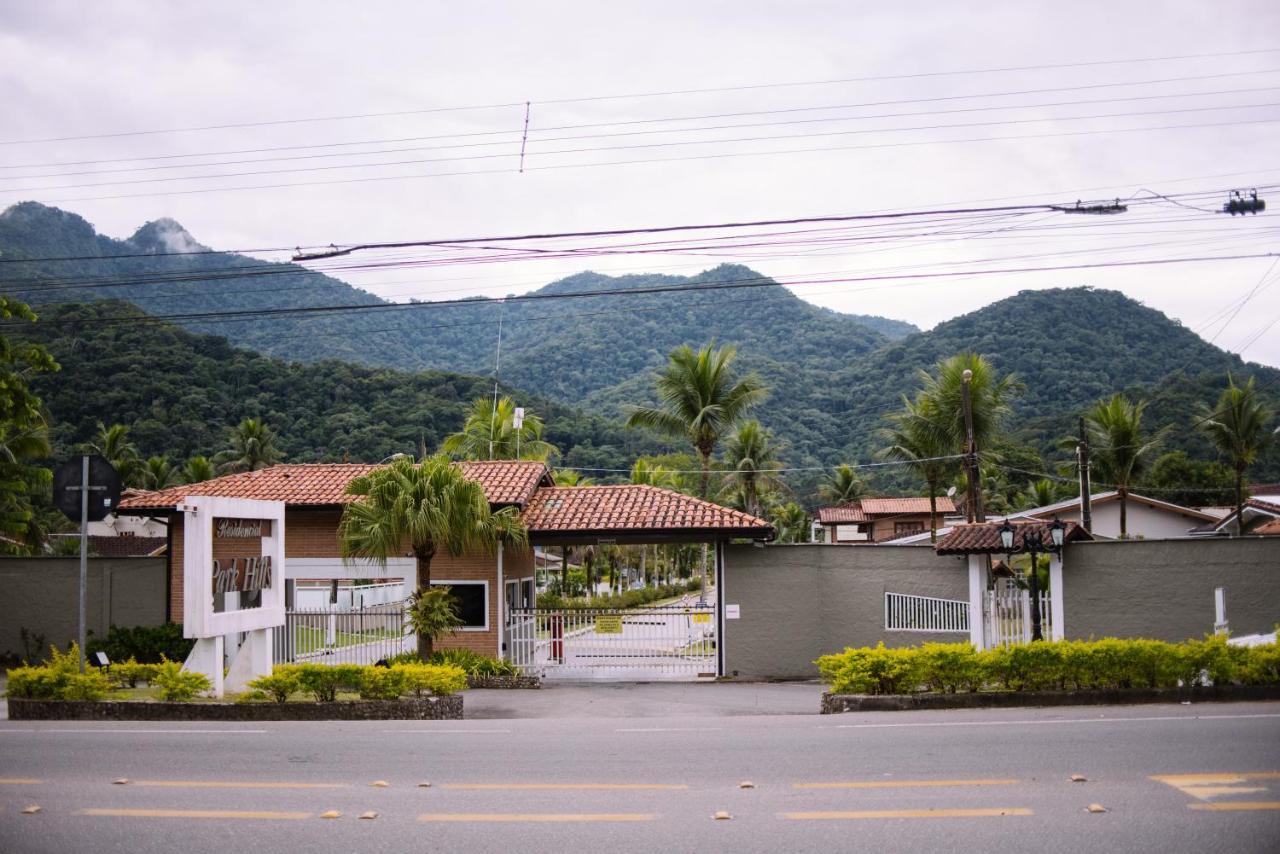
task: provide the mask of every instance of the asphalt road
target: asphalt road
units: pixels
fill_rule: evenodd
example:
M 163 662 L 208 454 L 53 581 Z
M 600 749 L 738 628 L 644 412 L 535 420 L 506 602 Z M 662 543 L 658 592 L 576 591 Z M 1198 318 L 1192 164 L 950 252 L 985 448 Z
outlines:
M 302 724 L 0 723 L 0 852 L 464 851 L 469 852 L 897 851 L 1172 852 L 1280 852 L 1280 703 L 1259 703 L 841 715 L 705 715 Z M 1090 803 L 1102 804 L 1106 813 L 1086 812 Z

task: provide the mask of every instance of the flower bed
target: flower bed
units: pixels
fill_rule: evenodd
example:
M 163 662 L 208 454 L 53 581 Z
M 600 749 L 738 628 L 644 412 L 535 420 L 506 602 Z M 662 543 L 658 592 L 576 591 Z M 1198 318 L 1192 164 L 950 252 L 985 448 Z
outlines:
M 314 721 L 337 720 L 459 720 L 463 718 L 463 699 L 461 694 L 441 697 L 403 698 L 395 700 L 359 700 L 324 702 L 257 703 L 116 701 L 110 700 L 86 702 L 11 698 L 7 703 L 11 720 L 218 721 Z

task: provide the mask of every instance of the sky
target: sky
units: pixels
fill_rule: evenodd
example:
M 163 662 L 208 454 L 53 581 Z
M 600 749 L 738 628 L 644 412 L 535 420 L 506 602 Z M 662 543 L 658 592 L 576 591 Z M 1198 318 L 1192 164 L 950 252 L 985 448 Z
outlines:
M 926 328 L 1025 289 L 1086 285 L 1120 290 L 1248 359 L 1280 367 L 1280 263 L 1264 254 L 1275 251 L 1280 195 L 1280 5 L 1270 2 L 751 3 L 257 3 L 75 2 L 0 0 L 0 208 L 29 198 L 77 212 L 109 236 L 125 238 L 146 221 L 170 216 L 208 247 L 246 249 L 503 236 L 977 207 L 1128 200 L 1126 214 L 1090 216 L 1035 210 L 706 233 L 685 244 L 596 237 L 527 244 L 557 251 L 418 249 L 353 257 L 389 263 L 335 272 L 353 284 L 396 300 L 521 293 L 575 272 L 691 274 L 723 262 L 742 262 L 826 308 L 903 319 Z M 1232 188 L 1258 187 L 1272 210 L 1248 219 L 1216 213 Z M 1207 261 L 1103 267 L 1081 265 L 1207 257 Z

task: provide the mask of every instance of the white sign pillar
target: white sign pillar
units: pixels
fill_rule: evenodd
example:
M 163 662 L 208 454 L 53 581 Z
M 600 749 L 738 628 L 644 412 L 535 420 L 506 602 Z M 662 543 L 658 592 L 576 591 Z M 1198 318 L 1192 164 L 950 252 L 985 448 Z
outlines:
M 1061 554 L 1050 553 L 1049 573 L 1051 624 L 1051 640 L 1058 641 L 1065 639 L 1065 593 L 1063 585 L 1063 562 Z
M 969 585 L 969 624 L 971 643 L 979 650 L 986 649 L 984 601 L 988 583 L 988 557 L 984 554 L 968 554 Z
M 184 556 L 183 564 L 184 635 L 197 641 L 183 668 L 188 670 L 209 676 L 214 696 L 221 697 L 226 689 L 243 690 L 251 679 L 272 672 L 272 630 L 285 624 L 284 502 L 191 495 L 179 509 L 183 512 Z M 240 556 L 214 561 L 215 539 L 230 551 L 233 543 L 258 543 L 249 556 L 242 555 L 247 546 L 239 546 Z M 225 636 L 247 634 L 234 653 L 225 682 L 223 677 Z M 261 599 L 256 607 L 241 607 L 241 602 L 253 592 Z M 214 610 L 218 594 L 223 596 L 224 610 Z

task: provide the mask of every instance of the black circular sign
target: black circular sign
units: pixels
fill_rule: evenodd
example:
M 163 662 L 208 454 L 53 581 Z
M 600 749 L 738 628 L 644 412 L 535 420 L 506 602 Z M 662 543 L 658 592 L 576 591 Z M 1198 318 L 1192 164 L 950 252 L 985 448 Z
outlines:
M 89 455 L 89 484 L 88 521 L 99 521 L 114 511 L 119 501 L 121 489 L 120 478 L 113 466 L 101 456 Z M 76 457 L 55 469 L 53 480 L 53 499 L 56 507 L 75 523 L 81 520 L 81 494 L 83 457 Z

